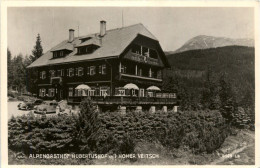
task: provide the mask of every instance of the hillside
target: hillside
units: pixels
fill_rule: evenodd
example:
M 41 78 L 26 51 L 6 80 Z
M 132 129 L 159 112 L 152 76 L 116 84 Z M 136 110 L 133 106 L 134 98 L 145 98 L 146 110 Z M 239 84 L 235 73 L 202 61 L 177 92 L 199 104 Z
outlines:
M 255 81 L 254 66 L 255 62 L 254 55 L 255 55 L 253 47 L 233 46 L 205 49 L 185 51 L 185 52 L 167 55 L 169 62 L 172 67 L 171 70 L 167 70 L 166 76 L 176 76 L 181 77 L 184 83 L 190 88 L 198 88 L 203 86 L 203 82 L 206 78 L 208 68 L 210 68 L 214 74 L 214 75 L 219 77 L 221 74 L 225 74 L 227 78 L 237 92 L 239 98 L 242 98 L 248 91 L 254 96 L 254 79 Z
M 182 52 L 190 50 L 202 49 L 213 48 L 228 46 L 234 46 L 234 45 L 238 46 L 242 46 L 253 47 L 254 45 L 254 40 L 252 39 L 234 39 L 222 37 L 218 37 L 202 35 L 200 35 L 193 38 L 188 41 L 181 47 L 175 51 L 173 52 L 168 52 L 169 54 Z

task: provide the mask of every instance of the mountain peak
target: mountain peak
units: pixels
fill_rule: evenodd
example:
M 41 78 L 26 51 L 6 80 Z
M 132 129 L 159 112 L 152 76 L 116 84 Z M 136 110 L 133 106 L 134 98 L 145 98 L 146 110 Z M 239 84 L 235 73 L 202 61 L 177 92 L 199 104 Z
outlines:
M 198 35 L 189 40 L 181 47 L 174 52 L 175 53 L 184 52 L 184 51 L 201 49 L 214 48 L 220 47 L 237 45 L 238 46 L 243 46 L 254 47 L 254 40 L 252 39 L 247 38 L 239 39 L 235 39 L 223 37 L 218 37 L 203 35 Z

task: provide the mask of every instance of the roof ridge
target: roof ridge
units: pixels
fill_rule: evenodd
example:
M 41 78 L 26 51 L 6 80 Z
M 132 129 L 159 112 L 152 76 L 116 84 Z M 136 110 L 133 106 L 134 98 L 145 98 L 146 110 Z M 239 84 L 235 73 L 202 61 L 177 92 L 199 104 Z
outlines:
M 110 32 L 113 31 L 127 28 L 139 25 L 145 26 L 141 23 L 137 23 L 135 24 L 130 25 L 123 27 L 119 28 L 115 28 L 107 30 L 106 31 L 106 32 Z M 89 36 L 99 34 L 97 31 L 96 33 L 92 33 L 90 34 L 84 35 L 77 37 L 74 38 L 77 39 L 78 39 Z

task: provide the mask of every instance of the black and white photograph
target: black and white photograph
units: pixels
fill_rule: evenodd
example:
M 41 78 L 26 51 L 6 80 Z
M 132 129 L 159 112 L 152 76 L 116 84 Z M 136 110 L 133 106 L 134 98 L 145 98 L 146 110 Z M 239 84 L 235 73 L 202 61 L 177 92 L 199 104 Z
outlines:
M 7 16 L 6 40 L 5 57 L 7 61 L 6 89 L 7 102 L 5 114 L 6 122 L 6 142 L 8 165 L 252 165 L 256 165 L 255 146 L 255 55 L 255 6 L 222 7 L 206 6 L 183 7 L 165 6 L 58 6 L 8 6 L 6 10 Z

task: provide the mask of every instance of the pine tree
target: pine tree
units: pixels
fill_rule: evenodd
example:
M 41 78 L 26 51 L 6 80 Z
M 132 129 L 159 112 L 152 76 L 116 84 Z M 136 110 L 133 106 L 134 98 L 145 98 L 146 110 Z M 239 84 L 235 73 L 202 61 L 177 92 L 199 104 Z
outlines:
M 36 69 L 27 69 L 26 72 L 26 87 L 27 91 L 28 91 L 34 94 L 37 94 L 37 71 L 34 70 Z M 32 51 L 32 56 L 31 54 L 28 59 L 27 57 L 25 60 L 25 65 L 27 66 L 36 60 L 43 55 L 43 47 L 42 49 L 40 34 L 38 34 L 36 41 L 36 43 L 33 50 Z
M 85 98 L 80 104 L 80 112 L 79 112 L 76 124 L 76 129 L 75 136 L 77 144 L 79 147 L 81 151 L 89 152 L 90 150 L 93 151 L 97 144 L 97 141 L 100 129 L 100 121 L 98 116 L 98 112 L 93 104 L 89 98 Z
M 31 62 L 33 62 L 37 59 L 43 55 L 43 47 L 42 49 L 40 34 L 38 34 L 36 41 L 36 45 L 35 45 L 33 50 L 32 51 L 32 55 L 30 57 Z

